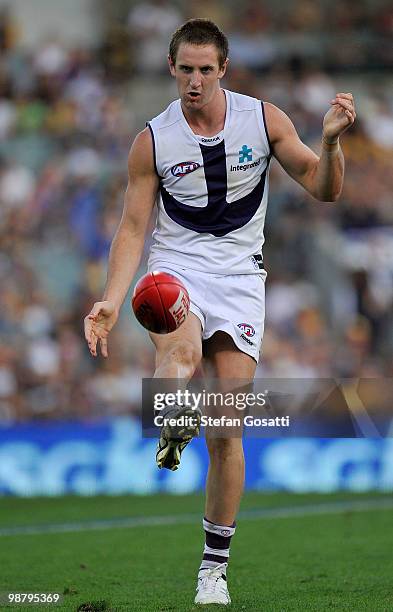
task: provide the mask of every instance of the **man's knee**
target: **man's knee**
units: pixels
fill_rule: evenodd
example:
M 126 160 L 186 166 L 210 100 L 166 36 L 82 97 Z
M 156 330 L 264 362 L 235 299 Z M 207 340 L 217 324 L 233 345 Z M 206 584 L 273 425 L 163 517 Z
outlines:
M 206 442 L 209 454 L 211 460 L 215 460 L 224 461 L 229 457 L 235 456 L 237 455 L 243 457 L 243 448 L 242 439 L 233 437 L 233 438 L 227 437 L 229 438 L 207 438 Z
M 202 357 L 202 351 L 201 347 L 196 346 L 192 341 L 184 340 L 179 340 L 169 346 L 165 351 L 161 351 L 159 355 L 159 361 L 166 361 L 168 360 L 190 368 L 196 368 L 200 362 Z

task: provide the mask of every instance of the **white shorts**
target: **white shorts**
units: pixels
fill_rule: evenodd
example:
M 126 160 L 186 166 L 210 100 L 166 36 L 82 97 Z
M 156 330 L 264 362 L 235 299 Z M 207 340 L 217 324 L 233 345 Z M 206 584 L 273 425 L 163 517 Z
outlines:
M 202 327 L 202 340 L 209 339 L 216 331 L 223 331 L 229 334 L 239 350 L 249 355 L 258 362 L 264 327 L 265 309 L 265 283 L 266 273 L 255 274 L 220 275 L 201 272 L 166 263 L 156 264 L 149 266 L 149 271 L 157 270 L 170 273 L 176 276 L 183 282 L 189 293 L 190 299 L 190 309 L 200 320 Z

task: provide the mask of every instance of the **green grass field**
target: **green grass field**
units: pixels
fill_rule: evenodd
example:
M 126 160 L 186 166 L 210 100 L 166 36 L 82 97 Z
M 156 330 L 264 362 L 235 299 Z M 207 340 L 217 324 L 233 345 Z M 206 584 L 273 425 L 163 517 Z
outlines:
M 169 496 L 30 499 L 0 499 L 0 543 L 1 591 L 58 592 L 64 595 L 62 604 L 45 606 L 1 605 L 1 609 L 26 610 L 34 609 L 149 612 L 153 611 L 170 612 L 200 610 L 193 603 L 196 574 L 202 550 L 201 518 L 204 498 L 196 495 L 180 497 Z M 393 611 L 393 532 L 392 525 L 393 495 L 371 494 L 302 495 L 247 493 L 242 504 L 243 518 L 238 521 L 238 530 L 232 542 L 230 567 L 227 574 L 233 603 L 230 610 L 267 612 L 343 610 Z M 143 524 L 122 526 L 122 519 L 140 517 Z M 24 526 L 35 526 L 36 533 L 18 533 Z M 92 525 L 93 521 L 110 521 Z M 169 524 L 149 524 L 155 521 Z M 373 500 L 369 507 L 365 500 Z M 210 610 L 218 606 L 204 606 Z

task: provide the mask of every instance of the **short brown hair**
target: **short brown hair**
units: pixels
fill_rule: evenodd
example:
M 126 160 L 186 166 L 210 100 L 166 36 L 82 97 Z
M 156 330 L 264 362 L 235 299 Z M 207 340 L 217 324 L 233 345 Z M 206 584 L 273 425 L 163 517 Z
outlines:
M 216 46 L 218 53 L 219 66 L 222 67 L 228 55 L 228 40 L 226 36 L 218 27 L 215 23 L 207 19 L 198 18 L 194 19 L 190 19 L 174 32 L 169 47 L 169 57 L 175 65 L 178 49 L 181 43 L 187 43 L 197 45 L 205 45 L 212 44 Z

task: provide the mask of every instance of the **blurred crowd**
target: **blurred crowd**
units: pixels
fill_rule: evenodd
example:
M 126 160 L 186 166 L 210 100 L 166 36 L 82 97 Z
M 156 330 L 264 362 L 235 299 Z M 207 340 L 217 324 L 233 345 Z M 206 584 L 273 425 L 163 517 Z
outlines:
M 223 86 L 270 101 L 289 113 L 303 140 L 318 152 L 323 116 L 339 86 L 355 93 L 358 106 L 358 121 L 342 140 L 346 161 L 345 188 L 338 204 L 319 204 L 304 192 L 274 162 L 271 169 L 269 210 L 266 228 L 265 265 L 268 272 L 265 338 L 257 375 L 281 377 L 377 377 L 393 375 L 393 80 L 385 74 L 393 60 L 392 45 L 385 45 L 393 30 L 393 8 L 382 1 L 374 11 L 369 3 L 339 2 L 336 11 L 328 11 L 328 4 L 303 0 L 268 13 L 268 5 L 246 2 L 239 13 L 229 12 L 221 2 L 191 2 L 188 8 L 161 0 L 132 5 L 127 18 L 111 22 L 97 48 L 70 48 L 54 37 L 46 39 L 31 53 L 19 42 L 17 25 L 10 11 L 0 13 L 0 421 L 40 418 L 91 418 L 140 410 L 140 380 L 153 372 L 153 352 L 147 335 L 131 315 L 128 301 L 110 338 L 110 359 L 91 359 L 83 338 L 83 317 L 103 291 L 109 247 L 122 211 L 128 149 L 137 131 L 143 127 L 144 107 L 132 106 L 133 92 L 144 88 L 146 99 L 170 78 L 163 75 L 169 36 L 188 17 L 203 16 L 215 19 L 229 34 L 232 65 Z M 344 34 L 343 50 L 331 49 L 323 62 L 314 52 L 312 36 L 323 30 Z M 371 56 L 368 45 L 374 34 L 382 42 Z M 155 114 L 161 111 L 165 102 L 157 98 Z M 363 71 L 348 71 L 358 61 Z M 320 36 L 320 45 L 330 45 Z
M 165 59 L 162 55 L 162 47 L 178 24 L 187 18 L 204 16 L 220 24 L 230 37 L 231 45 L 231 61 L 233 65 L 242 66 L 246 65 L 257 70 L 269 69 L 278 62 L 300 57 L 313 57 L 324 67 L 346 70 L 391 68 L 393 63 L 393 51 L 391 43 L 393 28 L 393 5 L 386 0 L 360 0 L 355 3 L 350 0 L 331 1 L 325 0 L 298 0 L 294 2 L 283 0 L 279 3 L 258 2 L 247 0 L 240 5 L 233 0 L 192 0 L 186 5 L 167 0 L 152 0 L 135 5 L 130 11 L 127 20 L 127 30 L 130 37 L 134 60 L 133 69 L 137 71 L 150 70 L 154 71 L 165 70 Z

